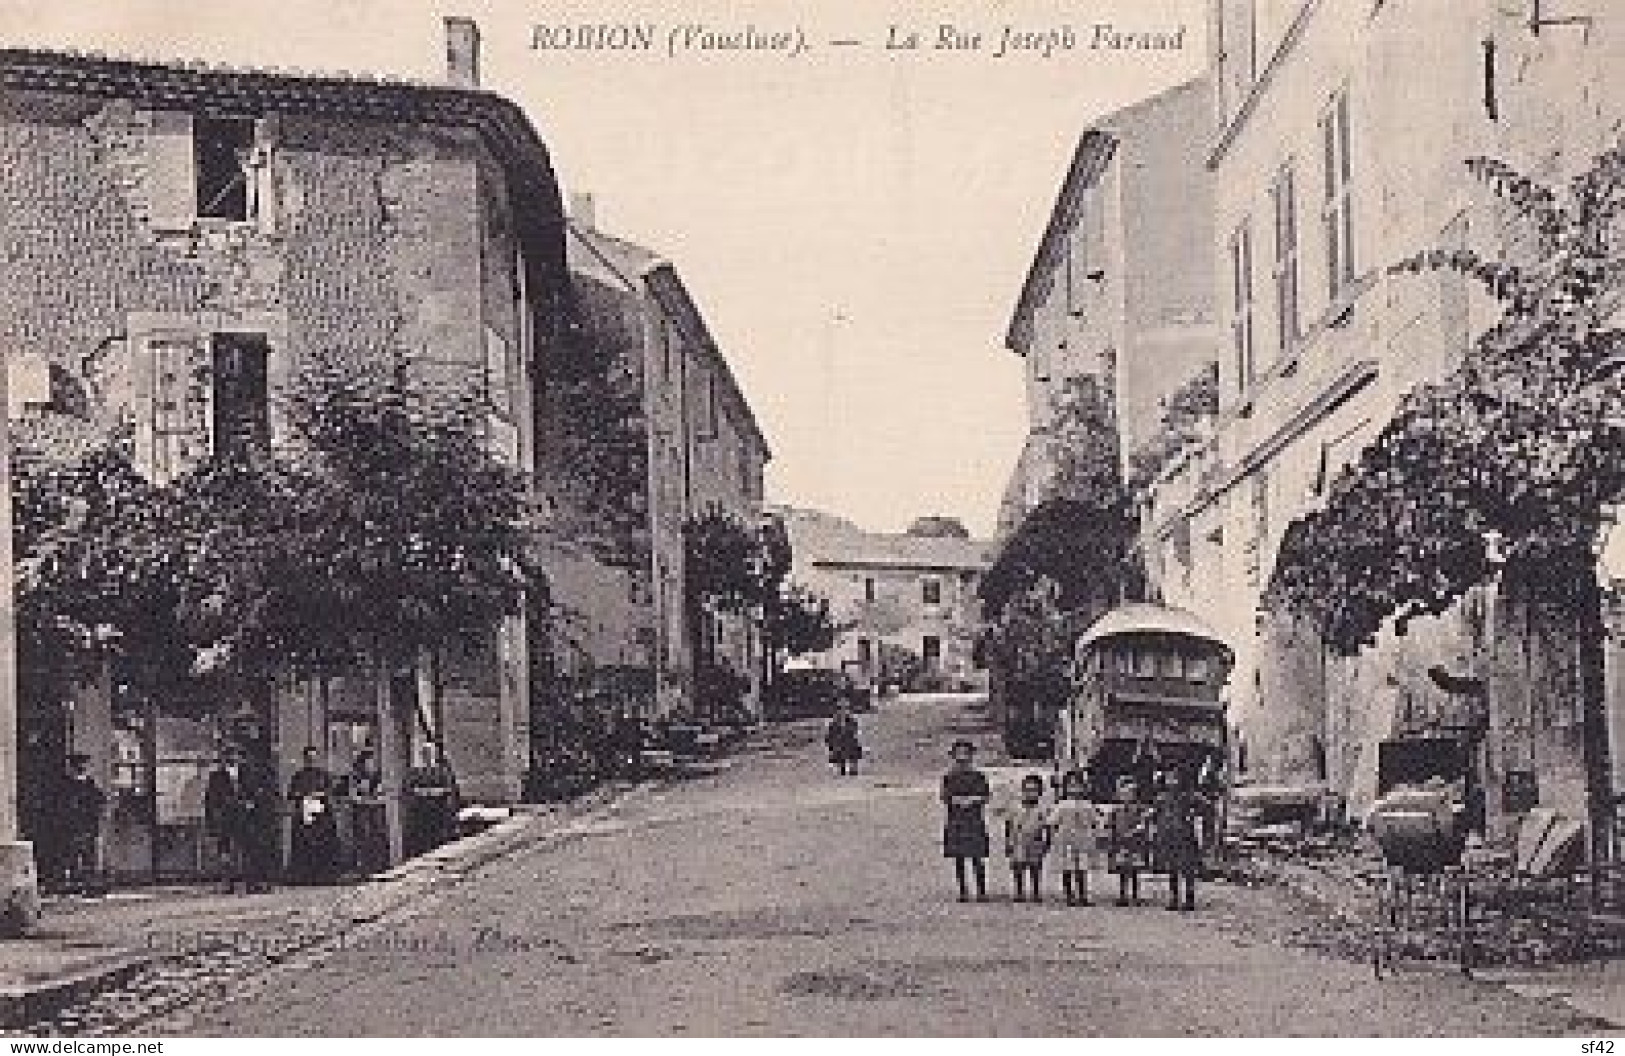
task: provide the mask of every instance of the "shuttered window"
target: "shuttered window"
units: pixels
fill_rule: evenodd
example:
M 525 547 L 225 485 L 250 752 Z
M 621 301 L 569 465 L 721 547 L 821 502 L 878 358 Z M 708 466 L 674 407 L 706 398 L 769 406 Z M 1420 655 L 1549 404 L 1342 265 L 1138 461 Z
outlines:
M 1338 92 L 1320 119 L 1323 162 L 1323 199 L 1322 214 L 1329 296 L 1334 305 L 1347 294 L 1355 276 L 1355 263 L 1350 184 L 1352 178 L 1349 105 L 1347 92 Z
M 133 365 L 135 449 L 137 468 L 154 483 L 167 484 L 207 459 L 212 447 L 212 387 L 208 343 L 196 335 L 165 334 L 147 337 L 137 345 Z
M 1298 244 L 1296 193 L 1293 166 L 1289 160 L 1278 172 L 1272 190 L 1275 236 L 1273 271 L 1276 312 L 1277 348 L 1282 358 L 1290 358 L 1295 351 L 1299 335 Z

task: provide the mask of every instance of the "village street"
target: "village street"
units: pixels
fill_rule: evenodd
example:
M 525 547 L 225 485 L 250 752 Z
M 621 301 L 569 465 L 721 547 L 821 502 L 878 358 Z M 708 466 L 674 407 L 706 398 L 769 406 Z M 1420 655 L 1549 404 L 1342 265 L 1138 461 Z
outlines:
M 993 903 L 958 905 L 938 844 L 937 770 L 950 739 L 967 733 L 994 749 L 977 712 L 962 699 L 891 702 L 866 719 L 867 773 L 841 780 L 824 766 L 817 723 L 769 730 L 722 772 L 630 798 L 621 810 L 502 861 L 413 909 L 412 917 L 353 934 L 345 947 L 319 960 L 289 963 L 232 1002 L 147 1025 L 150 1032 L 216 1035 L 1128 1035 L 1545 1035 L 1581 1032 L 1585 1022 L 1566 1010 L 1423 966 L 1379 984 L 1365 963 L 1333 958 L 1287 941 L 1303 924 L 1302 911 L 1276 889 L 1210 885 L 1194 915 L 1167 913 L 1156 900 L 1140 909 L 1011 904 L 1004 870 L 995 868 Z

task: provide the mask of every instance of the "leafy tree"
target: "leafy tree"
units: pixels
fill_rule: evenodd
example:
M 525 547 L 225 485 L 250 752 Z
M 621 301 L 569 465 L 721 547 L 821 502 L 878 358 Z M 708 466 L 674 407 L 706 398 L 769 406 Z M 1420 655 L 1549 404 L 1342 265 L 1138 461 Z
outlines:
M 986 617 L 995 621 L 1007 602 L 1045 578 L 1056 584 L 1059 606 L 1068 612 L 1086 608 L 1094 614 L 1144 592 L 1144 579 L 1137 548 L 1138 520 L 1133 501 L 1123 483 L 1119 462 L 1116 425 L 1108 403 L 1092 378 L 1070 380 L 1058 402 L 1055 424 L 1056 472 L 1045 499 L 1029 513 L 1005 543 L 978 588 Z
M 882 641 L 876 650 L 881 682 L 908 689 L 914 688 L 924 674 L 925 668 L 923 658 L 917 652 L 897 643 Z
M 648 425 L 643 406 L 643 333 L 641 317 L 630 319 L 622 309 L 622 294 L 587 279 L 575 280 L 564 335 L 549 363 L 542 396 L 550 410 L 546 418 L 557 433 L 548 438 L 548 490 L 557 498 L 553 528 L 587 546 L 598 558 L 612 565 L 641 568 L 648 562 Z
M 799 584 L 789 583 L 772 603 L 767 606 L 764 615 L 764 635 L 773 653 L 794 657 L 828 650 L 834 647 L 837 636 L 837 627 L 831 615 L 829 600 Z
M 1504 315 L 1445 378 L 1410 392 L 1372 445 L 1334 482 L 1324 508 L 1295 521 L 1286 531 L 1265 601 L 1311 619 L 1333 650 L 1350 655 L 1370 645 L 1389 619 L 1398 633 L 1416 616 L 1442 613 L 1468 590 L 1499 575 L 1501 589 L 1527 602 L 1551 607 L 1572 619 L 1578 639 L 1594 840 L 1606 833 L 1608 767 L 1602 670 L 1604 633 L 1596 565 L 1607 513 L 1625 494 L 1624 333 L 1617 325 L 1625 258 L 1620 251 L 1620 219 L 1625 207 L 1625 152 L 1616 147 L 1570 183 L 1564 196 L 1498 162 L 1477 158 L 1469 168 L 1518 214 L 1535 237 L 1532 262 L 1494 260 L 1466 250 L 1425 252 L 1394 267 L 1403 274 L 1443 268 L 1472 277 L 1500 301 Z
M 525 481 L 486 453 L 469 407 L 411 390 L 399 377 L 376 378 L 312 364 L 284 395 L 291 442 L 257 457 L 210 460 L 165 486 L 149 484 L 133 467 L 126 446 L 114 439 L 71 453 L 22 458 L 16 479 L 19 593 L 27 634 L 39 644 L 140 661 L 153 683 L 211 670 L 253 675 L 290 664 L 312 668 L 352 662 L 360 655 L 409 655 L 420 647 L 437 647 L 460 633 L 486 632 L 497 618 L 517 612 L 534 571 L 527 562 Z

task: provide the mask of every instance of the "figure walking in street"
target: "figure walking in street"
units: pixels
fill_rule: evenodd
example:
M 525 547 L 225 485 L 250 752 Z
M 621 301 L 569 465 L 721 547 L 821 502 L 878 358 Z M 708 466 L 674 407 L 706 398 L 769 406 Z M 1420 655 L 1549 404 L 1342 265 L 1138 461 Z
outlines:
M 82 894 L 95 893 L 100 881 L 99 859 L 100 840 L 106 797 L 89 771 L 90 756 L 76 752 L 70 758 L 61 807 L 66 839 L 65 878 L 67 891 Z
M 413 768 L 406 781 L 407 809 L 405 840 L 407 858 L 428 852 L 453 838 L 456 834 L 458 807 L 458 790 L 454 775 L 444 760 L 438 745 L 432 742 L 424 746 L 424 765 Z
M 1089 906 L 1089 873 L 1100 866 L 1101 850 L 1105 838 L 1103 813 L 1098 805 L 1087 798 L 1089 780 L 1083 771 L 1070 771 L 1064 776 L 1062 784 L 1062 799 L 1051 809 L 1050 820 L 1054 852 L 1059 859 L 1065 900 L 1067 905 Z
M 857 773 L 857 764 L 863 755 L 858 722 L 848 705 L 842 704 L 828 723 L 825 739 L 830 761 L 839 775 L 851 775 Z
M 1042 902 L 1042 873 L 1044 859 L 1050 849 L 1050 810 L 1043 804 L 1044 780 L 1037 775 L 1028 775 L 1021 780 L 1020 799 L 1005 821 L 1005 850 L 1010 863 L 1014 888 L 1014 902 L 1028 901 L 1027 890 L 1030 883 L 1030 902 Z
M 1154 864 L 1157 869 L 1167 873 L 1169 884 L 1169 910 L 1193 910 L 1196 879 L 1202 857 L 1198 832 L 1198 818 L 1201 813 L 1200 803 L 1184 772 L 1176 769 L 1168 775 L 1164 786 L 1157 796 L 1152 817 Z
M 239 886 L 248 887 L 246 836 L 247 806 L 243 792 L 240 755 L 232 748 L 227 748 L 208 775 L 204 798 L 204 826 L 226 894 L 235 892 Z
M 1131 780 L 1119 784 L 1118 803 L 1112 808 L 1108 822 L 1108 844 L 1111 870 L 1117 874 L 1119 882 L 1118 906 L 1141 905 L 1139 874 L 1147 865 L 1149 814 L 1147 807 L 1140 801 L 1138 788 Z
M 288 874 L 293 883 L 316 884 L 332 882 L 338 875 L 339 845 L 336 821 L 333 812 L 331 775 L 319 763 L 318 748 L 308 747 L 304 750 L 302 767 L 292 776 L 288 791 L 292 817 Z
M 958 740 L 951 747 L 951 768 L 941 782 L 941 798 L 946 811 L 943 835 L 944 856 L 954 861 L 960 902 L 967 902 L 972 899 L 966 871 L 974 874 L 976 901 L 987 901 L 985 861 L 989 853 L 990 843 L 984 812 L 991 794 L 986 776 L 973 767 L 975 747 L 969 740 Z

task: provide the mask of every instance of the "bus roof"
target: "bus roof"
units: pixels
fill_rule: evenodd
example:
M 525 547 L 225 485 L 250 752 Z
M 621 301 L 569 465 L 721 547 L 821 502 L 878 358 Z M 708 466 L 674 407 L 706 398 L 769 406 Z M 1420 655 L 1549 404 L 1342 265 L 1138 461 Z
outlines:
M 1079 639 L 1078 648 L 1085 648 L 1104 640 L 1124 635 L 1145 634 L 1172 635 L 1195 639 L 1229 652 L 1228 644 L 1196 616 L 1183 609 L 1152 603 L 1128 603 L 1109 611 L 1094 622 Z

